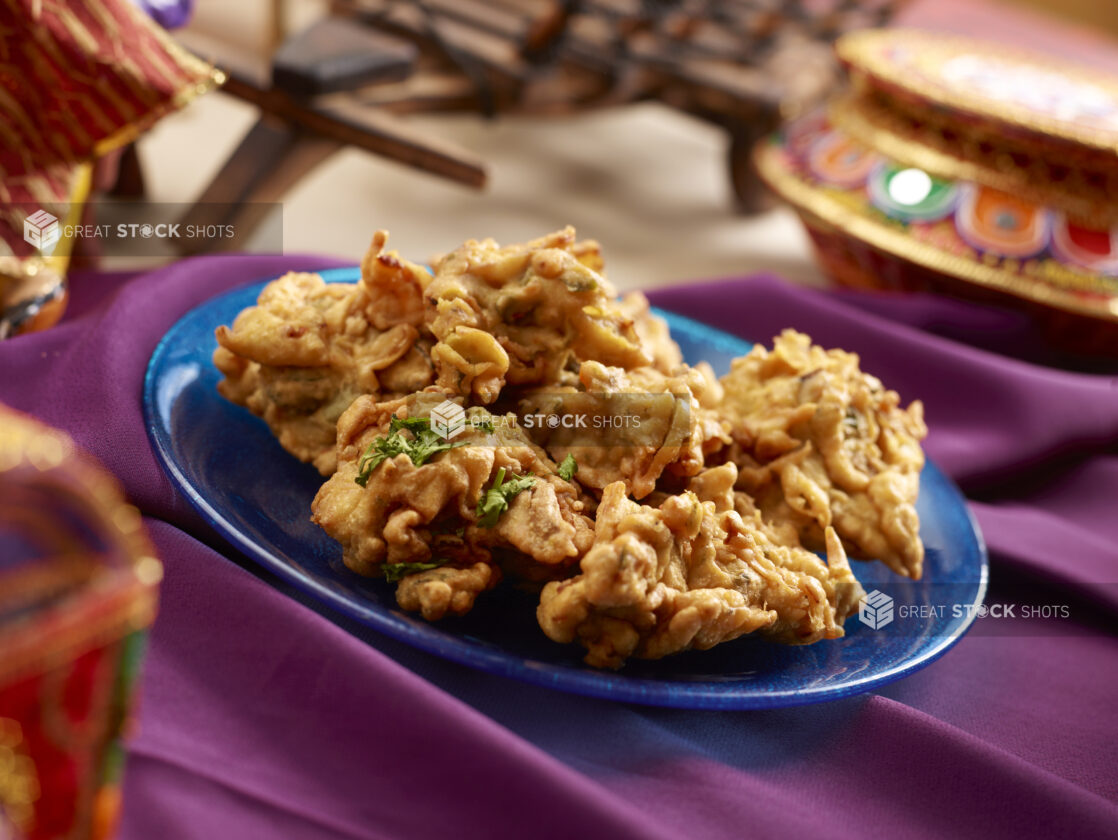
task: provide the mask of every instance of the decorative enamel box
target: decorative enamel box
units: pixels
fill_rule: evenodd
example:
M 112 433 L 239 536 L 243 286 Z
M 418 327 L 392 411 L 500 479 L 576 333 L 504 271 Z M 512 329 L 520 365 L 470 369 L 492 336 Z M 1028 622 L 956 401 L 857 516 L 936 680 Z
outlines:
M 851 88 L 826 108 L 798 120 L 757 148 L 755 158 L 762 178 L 797 210 L 811 235 L 823 268 L 840 284 L 860 288 L 931 290 L 1023 308 L 1032 314 L 1055 346 L 1087 354 L 1118 356 L 1118 80 L 994 44 L 910 30 L 866 30 L 842 37 L 835 48 L 850 74 Z
M 116 480 L 78 450 L 66 435 L 0 406 L 0 838 L 90 838 L 102 840 L 113 835 L 123 755 L 120 740 L 129 720 L 130 700 L 146 629 L 154 618 L 161 568 L 143 531 L 139 511 L 125 503 Z

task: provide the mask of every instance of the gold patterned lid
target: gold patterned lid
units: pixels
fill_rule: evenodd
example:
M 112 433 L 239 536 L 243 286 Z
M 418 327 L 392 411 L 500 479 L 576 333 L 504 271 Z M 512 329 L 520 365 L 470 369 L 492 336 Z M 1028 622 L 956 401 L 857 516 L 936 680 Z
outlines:
M 754 149 L 754 162 L 763 180 L 798 211 L 810 229 L 840 234 L 848 240 L 844 248 L 857 255 L 862 244 L 876 252 L 956 280 L 1074 316 L 1086 316 L 1108 332 L 1110 352 L 1118 351 L 1118 251 L 1118 229 L 1081 228 L 1068 214 L 977 183 L 940 179 L 910 164 L 894 160 L 882 149 L 866 146 L 833 124 L 822 110 L 789 124 L 781 133 L 761 143 Z M 898 276 L 893 268 L 873 269 L 886 284 Z
M 977 40 L 913 30 L 867 30 L 842 37 L 835 49 L 851 71 L 851 89 L 830 103 L 830 120 L 854 139 L 896 160 L 945 179 L 972 181 L 1063 212 L 1078 224 L 1093 228 L 1118 226 L 1118 79 L 1049 58 Z
M 1097 152 L 1118 165 L 1118 78 L 1048 55 L 980 40 L 917 30 L 881 29 L 847 33 L 835 45 L 840 60 L 847 65 L 856 84 L 881 91 L 913 106 L 956 115 L 958 119 L 987 127 L 992 134 L 1007 133 L 1041 143 L 1061 142 Z
M 1075 156 L 1037 149 L 1034 144 L 1004 135 L 996 141 L 979 133 L 960 131 L 957 126 L 933 113 L 917 119 L 882 104 L 873 97 L 849 93 L 833 98 L 828 109 L 831 122 L 857 141 L 899 162 L 921 169 L 939 178 L 971 181 L 1006 192 L 1022 199 L 1060 209 L 1077 222 L 1088 227 L 1112 227 L 1118 224 L 1118 166 L 1099 166 Z

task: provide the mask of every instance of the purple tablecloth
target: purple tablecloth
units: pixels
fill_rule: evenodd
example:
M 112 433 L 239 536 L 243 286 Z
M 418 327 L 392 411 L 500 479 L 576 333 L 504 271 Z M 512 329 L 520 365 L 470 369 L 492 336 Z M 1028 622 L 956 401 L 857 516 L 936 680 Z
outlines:
M 0 400 L 65 429 L 119 476 L 143 513 L 166 566 L 166 581 L 142 681 L 143 705 L 125 779 L 124 838 L 196 838 L 607 837 L 611 838 L 804 837 L 1118 837 L 1118 641 L 1114 633 L 1118 608 L 1118 378 L 1045 369 L 967 346 L 944 335 L 1026 347 L 1027 333 L 985 310 L 925 297 L 890 298 L 813 292 L 763 277 L 692 285 L 655 293 L 654 302 L 745 336 L 765 340 L 787 325 L 806 330 L 819 342 L 859 351 L 865 367 L 910 398 L 924 399 L 931 433 L 926 449 L 970 494 L 991 550 L 992 601 L 1068 605 L 1072 617 L 1059 623 L 989 618 L 934 665 L 877 693 L 820 705 L 765 712 L 696 712 L 647 708 L 573 696 L 474 672 L 343 622 L 341 627 L 220 555 L 216 538 L 170 486 L 150 451 L 140 415 L 141 378 L 156 341 L 186 309 L 233 285 L 290 269 L 324 268 L 328 261 L 312 257 L 208 257 L 141 276 L 79 276 L 68 318 L 53 330 L 0 343 Z

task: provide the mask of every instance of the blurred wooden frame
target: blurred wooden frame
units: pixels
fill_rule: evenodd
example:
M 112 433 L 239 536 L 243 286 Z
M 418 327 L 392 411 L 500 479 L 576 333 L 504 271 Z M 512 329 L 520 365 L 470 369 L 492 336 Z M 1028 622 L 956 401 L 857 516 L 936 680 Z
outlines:
M 261 116 L 183 221 L 190 224 L 237 224 L 242 235 L 263 221 L 259 204 L 279 201 L 305 174 L 347 144 L 477 189 L 486 183 L 486 165 L 473 154 L 410 126 L 405 116 L 410 113 L 461 112 L 552 116 L 652 99 L 722 127 L 728 133 L 728 169 L 736 200 L 743 210 L 757 210 L 764 195 L 749 154 L 755 142 L 785 118 L 821 102 L 839 76 L 829 47 L 832 38 L 851 27 L 881 24 L 902 4 L 896 0 L 833 0 L 822 12 L 807 0 L 343 0 L 332 0 L 328 17 L 287 38 L 288 0 L 272 0 L 272 37 L 285 64 L 282 77 L 275 61 L 255 60 L 188 29 L 179 36 L 193 51 L 214 61 L 228 76 L 224 91 L 260 108 Z M 403 46 L 411 50 L 414 58 L 400 75 Z

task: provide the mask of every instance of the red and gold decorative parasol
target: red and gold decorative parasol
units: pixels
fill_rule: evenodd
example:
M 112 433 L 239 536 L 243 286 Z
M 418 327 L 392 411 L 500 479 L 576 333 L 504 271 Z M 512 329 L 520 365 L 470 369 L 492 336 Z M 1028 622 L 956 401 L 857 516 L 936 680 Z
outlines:
M 77 224 L 90 186 L 90 161 L 136 138 L 157 120 L 223 80 L 220 73 L 183 50 L 129 0 L 0 0 L 0 335 L 47 326 L 61 315 L 65 294 L 63 279 L 70 258 L 63 243 L 57 250 L 24 233 L 27 219 L 42 211 L 41 224 Z

